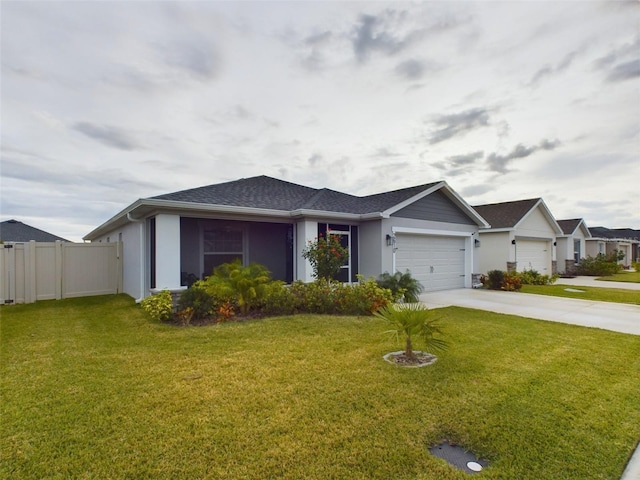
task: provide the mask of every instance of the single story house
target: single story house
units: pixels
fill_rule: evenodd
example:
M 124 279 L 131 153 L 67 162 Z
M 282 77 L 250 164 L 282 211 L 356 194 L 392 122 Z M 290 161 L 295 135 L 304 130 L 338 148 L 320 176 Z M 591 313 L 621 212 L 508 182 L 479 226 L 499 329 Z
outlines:
M 59 241 L 68 242 L 68 240 L 24 223 L 14 219 L 4 221 L 0 222 L 0 241 L 5 242 L 13 242 L 20 243 L 32 241 L 41 242 L 52 242 Z
M 514 271 L 535 270 L 542 274 L 549 275 L 555 272 L 555 244 L 557 235 L 562 234 L 562 230 L 541 198 L 523 200 L 474 206 L 473 208 L 489 223 L 491 227 L 482 227 L 479 231 L 480 273 L 486 273 L 492 270 L 501 270 Z
M 611 229 L 604 227 L 589 228 L 591 236 L 586 245 L 586 252 L 588 256 L 596 257 L 599 254 L 610 254 L 617 250 L 624 253 L 624 258 L 618 262 L 625 267 L 630 267 L 631 263 L 640 259 L 640 231 L 631 229 Z
M 587 256 L 586 251 L 586 241 L 591 238 L 590 232 L 583 219 L 571 219 L 567 220 L 558 220 L 557 222 L 563 233 L 557 236 L 556 255 L 558 273 L 564 273 L 571 274 L 575 272 L 575 269 L 581 259 Z
M 350 258 L 344 266 L 339 279 L 346 282 L 355 281 L 358 274 L 368 277 L 388 272 L 409 270 L 428 290 L 472 287 L 472 272 L 477 271 L 478 260 L 474 246 L 479 227 L 488 227 L 487 222 L 443 181 L 361 197 L 324 188 L 316 189 L 265 176 L 256 176 L 137 200 L 83 238 L 92 242 L 123 241 L 124 291 L 138 299 L 146 297 L 154 290 L 184 288 L 190 278 L 202 278 L 211 274 L 215 266 L 239 258 L 245 265 L 253 262 L 265 265 L 275 278 L 286 282 L 313 280 L 311 264 L 301 255 L 309 242 L 327 234 L 339 236 L 344 245 L 349 247 Z

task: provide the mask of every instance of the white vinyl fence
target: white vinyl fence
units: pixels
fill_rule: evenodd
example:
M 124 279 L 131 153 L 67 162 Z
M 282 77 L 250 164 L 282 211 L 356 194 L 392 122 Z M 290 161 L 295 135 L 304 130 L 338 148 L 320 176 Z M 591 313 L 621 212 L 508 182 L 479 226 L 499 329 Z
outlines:
M 114 294 L 122 292 L 122 242 L 100 243 L 39 242 L 32 241 L 23 243 L 9 243 L 0 245 L 0 304 L 23 303 L 32 303 L 38 300 L 59 299 L 84 296 Z

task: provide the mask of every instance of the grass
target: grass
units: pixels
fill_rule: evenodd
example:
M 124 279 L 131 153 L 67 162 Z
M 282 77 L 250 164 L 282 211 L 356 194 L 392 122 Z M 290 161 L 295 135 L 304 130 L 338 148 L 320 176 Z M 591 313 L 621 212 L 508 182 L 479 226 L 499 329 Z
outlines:
M 621 271 L 621 272 L 616 274 L 603 277 L 596 278 L 596 280 L 608 281 L 623 282 L 636 283 L 640 283 L 640 272 Z
M 0 477 L 15 479 L 47 478 L 378 479 L 462 479 L 468 476 L 429 454 L 427 447 L 445 439 L 464 445 L 492 462 L 480 477 L 487 479 L 618 479 L 640 436 L 640 337 L 599 330 L 459 308 L 440 309 L 450 346 L 430 368 L 404 369 L 385 363 L 381 356 L 400 347 L 382 332 L 389 327 L 372 317 L 293 316 L 207 327 L 181 328 L 147 321 L 129 296 L 108 296 L 1 307 L 1 368 Z
M 523 285 L 520 292 L 527 293 L 590 300 L 640 305 L 640 291 L 634 290 L 619 289 L 596 287 L 578 286 L 559 284 L 551 285 Z M 567 291 L 567 289 L 574 290 L 579 290 L 582 292 L 577 292 Z

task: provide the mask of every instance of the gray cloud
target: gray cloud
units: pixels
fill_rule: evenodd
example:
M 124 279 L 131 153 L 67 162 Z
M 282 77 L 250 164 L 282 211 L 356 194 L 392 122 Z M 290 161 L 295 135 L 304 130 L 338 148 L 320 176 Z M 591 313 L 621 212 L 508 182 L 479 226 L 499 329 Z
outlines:
M 318 154 L 319 153 L 314 153 L 307 161 L 310 166 L 315 166 L 321 162 L 323 158 L 322 155 Z
M 73 129 L 82 133 L 87 136 L 104 144 L 110 147 L 128 151 L 142 148 L 132 139 L 128 133 L 119 128 L 110 126 L 98 125 L 88 122 L 78 122 L 72 126 Z
M 394 71 L 399 75 L 411 80 L 417 80 L 421 78 L 424 74 L 425 70 L 425 66 L 423 62 L 414 59 L 410 59 L 403 62 L 397 65 Z
M 504 174 L 509 172 L 508 164 L 517 159 L 525 158 L 539 150 L 552 150 L 556 148 L 561 144 L 559 140 L 551 140 L 543 139 L 538 145 L 526 146 L 522 144 L 518 144 L 509 154 L 503 156 L 495 153 L 490 154 L 487 158 L 487 164 L 490 171 Z
M 169 66 L 176 67 L 183 69 L 190 73 L 202 78 L 212 78 L 216 76 L 219 70 L 220 62 L 218 56 L 214 47 L 209 40 L 202 38 L 196 38 L 190 42 L 174 43 L 164 48 L 164 60 Z
M 406 12 L 399 12 L 392 10 L 386 10 L 379 15 L 361 15 L 353 31 L 352 44 L 356 57 L 359 62 L 364 62 L 369 59 L 372 52 L 379 52 L 391 55 L 398 53 L 406 47 L 418 33 L 417 31 L 408 34 L 399 39 L 391 30 L 391 23 L 395 23 L 403 20 L 406 16 Z
M 472 130 L 489 125 L 489 113 L 487 109 L 481 108 L 467 110 L 456 114 L 437 116 L 432 123 L 439 129 L 432 133 L 429 140 L 431 144 L 438 143 L 451 138 L 455 136 L 464 134 Z
M 447 157 L 447 160 L 452 166 L 457 167 L 473 164 L 477 160 L 481 159 L 485 156 L 483 151 L 477 151 L 466 154 Z
M 384 158 L 401 156 L 403 155 L 394 151 L 386 147 L 381 147 L 376 150 L 371 156 L 374 157 L 382 157 Z
M 633 41 L 624 44 L 610 52 L 606 55 L 597 59 L 594 63 L 594 68 L 606 72 L 606 80 L 610 82 L 617 82 L 635 78 L 640 76 L 640 36 L 636 36 Z
M 569 68 L 580 51 L 573 51 L 564 56 L 563 59 L 554 67 L 550 65 L 546 65 L 542 68 L 536 72 L 529 83 L 530 86 L 536 86 L 545 78 L 562 72 Z
M 438 71 L 441 67 L 432 62 L 414 59 L 410 59 L 400 63 L 395 67 L 394 71 L 396 74 L 409 80 L 421 80 L 426 74 Z
M 607 80 L 613 82 L 626 80 L 638 77 L 640 77 L 640 59 L 616 65 L 611 71 L 607 77 Z
M 465 154 L 446 157 L 445 161 L 434 163 L 433 166 L 441 170 L 445 170 L 447 176 L 454 177 L 468 173 L 469 170 L 476 162 L 484 157 L 484 151 L 477 151 Z

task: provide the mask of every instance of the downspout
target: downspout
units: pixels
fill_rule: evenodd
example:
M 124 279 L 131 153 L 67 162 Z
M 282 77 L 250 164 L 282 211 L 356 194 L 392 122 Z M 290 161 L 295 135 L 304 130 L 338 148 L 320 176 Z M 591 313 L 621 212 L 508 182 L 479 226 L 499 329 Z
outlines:
M 139 277 L 140 283 L 140 292 L 141 296 L 134 301 L 139 304 L 144 298 L 144 294 L 145 264 L 145 248 L 146 244 L 145 233 L 145 219 L 137 219 L 132 216 L 130 212 L 127 212 L 127 219 L 131 222 L 140 224 L 140 250 L 139 254 L 140 264 L 140 273 Z

